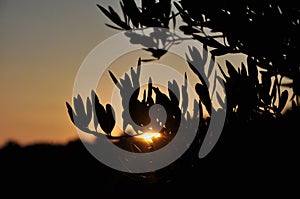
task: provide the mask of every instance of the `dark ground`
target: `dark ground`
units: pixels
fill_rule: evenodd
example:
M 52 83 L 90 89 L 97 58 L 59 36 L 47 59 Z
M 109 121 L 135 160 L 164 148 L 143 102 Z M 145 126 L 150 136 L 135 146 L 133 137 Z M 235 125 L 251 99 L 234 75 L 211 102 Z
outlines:
M 208 156 L 200 160 L 189 150 L 182 158 L 165 168 L 156 172 L 139 175 L 120 172 L 107 167 L 94 158 L 86 149 L 80 140 L 70 142 L 66 145 L 37 144 L 24 147 L 20 147 L 17 143 L 10 142 L 0 150 L 0 179 L 1 183 L 0 190 L 2 194 L 8 192 L 10 196 L 17 195 L 24 197 L 37 196 L 41 199 L 45 196 L 60 196 L 64 194 L 69 197 L 85 195 L 85 198 L 94 197 L 101 198 L 109 194 L 109 197 L 141 197 L 172 196 L 196 197 L 207 196 L 211 197 L 218 196 L 235 196 L 242 198 L 249 196 L 255 197 L 266 196 L 281 196 L 288 199 L 291 194 L 299 193 L 299 145 L 297 137 L 299 130 L 300 113 L 286 114 L 283 119 L 266 121 L 259 121 L 249 124 L 226 126 L 217 144 Z

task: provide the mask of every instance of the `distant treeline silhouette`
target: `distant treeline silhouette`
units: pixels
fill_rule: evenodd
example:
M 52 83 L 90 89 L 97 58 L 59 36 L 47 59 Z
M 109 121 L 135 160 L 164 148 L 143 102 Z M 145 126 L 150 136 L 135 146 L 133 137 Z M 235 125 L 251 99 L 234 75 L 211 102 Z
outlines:
M 279 190 L 275 193 L 288 191 L 286 186 L 291 187 L 297 178 L 299 171 L 298 155 L 299 145 L 295 139 L 299 125 L 300 112 L 291 111 L 279 119 L 267 119 L 250 123 L 246 125 L 236 124 L 225 127 L 220 139 L 211 153 L 203 159 L 196 158 L 198 151 L 194 151 L 195 144 L 179 159 L 167 167 L 157 171 L 143 174 L 133 174 L 117 171 L 106 166 L 91 155 L 80 140 L 71 141 L 66 145 L 42 144 L 37 144 L 22 146 L 15 142 L 10 142 L 0 149 L 0 158 L 1 194 L 7 192 L 11 187 L 27 189 L 22 196 L 39 196 L 38 190 L 46 194 L 65 194 L 69 196 L 75 196 L 79 194 L 93 195 L 112 194 L 116 197 L 121 197 L 125 194 L 136 196 L 147 193 L 158 195 L 166 194 L 171 196 L 183 193 L 191 194 L 212 194 L 216 189 L 227 190 L 224 194 L 230 194 L 233 188 L 253 194 L 273 193 L 274 188 Z M 19 193 L 14 191 L 8 193 L 12 196 Z

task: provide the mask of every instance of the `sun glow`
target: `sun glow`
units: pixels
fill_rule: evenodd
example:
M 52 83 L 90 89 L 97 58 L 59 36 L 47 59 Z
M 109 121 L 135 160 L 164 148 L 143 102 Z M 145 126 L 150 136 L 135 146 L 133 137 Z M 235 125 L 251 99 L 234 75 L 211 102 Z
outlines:
M 140 138 L 147 142 L 152 143 L 153 143 L 153 138 L 157 138 L 161 137 L 161 134 L 157 132 L 146 132 L 140 135 L 136 136 L 136 138 Z

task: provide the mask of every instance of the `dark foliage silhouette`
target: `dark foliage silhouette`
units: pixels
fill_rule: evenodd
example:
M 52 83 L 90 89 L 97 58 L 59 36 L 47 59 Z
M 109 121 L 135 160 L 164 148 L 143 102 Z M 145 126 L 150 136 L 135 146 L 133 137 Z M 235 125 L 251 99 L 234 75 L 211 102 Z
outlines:
M 210 84 L 206 79 L 209 79 L 212 74 L 212 67 L 214 67 L 214 56 L 210 61 L 208 59 L 207 48 L 208 47 L 204 46 L 202 54 L 204 56 L 201 56 L 199 51 L 194 47 L 193 48 L 189 47 L 190 58 L 187 54 L 186 57 L 188 64 L 192 71 L 196 74 L 198 78 L 201 83 L 197 83 L 195 87 L 195 89 L 201 101 L 204 105 L 209 113 L 211 113 L 211 101 L 208 89 Z M 208 73 L 206 78 L 205 80 L 203 76 L 202 75 L 206 73 L 204 72 L 205 68 L 203 67 L 196 67 L 199 66 L 204 66 L 206 62 L 208 62 L 209 61 L 209 63 L 208 68 L 209 66 Z M 215 85 L 217 84 L 214 81 Z
M 292 103 L 291 110 L 296 112 L 299 108 L 299 87 L 297 83 L 299 79 L 299 62 L 295 57 L 298 44 L 296 34 L 299 28 L 299 9 L 289 6 L 282 2 L 261 2 L 258 6 L 249 1 L 234 4 L 226 1 L 216 5 L 217 1 L 207 2 L 202 2 L 200 9 L 193 1 L 183 0 L 179 2 L 173 2 L 177 12 L 172 11 L 170 1 L 143 1 L 140 9 L 133 0 L 120 1 L 124 20 L 116 13 L 112 7 L 105 8 L 99 5 L 100 10 L 117 26 L 109 25 L 107 26 L 121 30 L 132 30 L 126 33 L 131 43 L 145 46 L 144 50 L 151 52 L 154 58 L 159 59 L 166 54 L 173 45 L 188 38 L 172 37 L 165 28 L 170 29 L 170 23 L 173 22 L 173 29 L 176 25 L 176 18 L 180 15 L 183 24 L 178 28 L 194 40 L 203 43 L 203 51 L 201 56 L 196 48 L 190 47 L 186 58 L 191 70 L 198 76 L 200 82 L 196 84 L 195 90 L 199 97 L 199 102 L 196 102 L 194 107 L 199 106 L 199 117 L 203 118 L 202 104 L 209 114 L 218 110 L 213 110 L 208 89 L 210 85 L 203 76 L 205 68 L 197 68 L 198 63 L 207 62 L 207 53 L 211 53 L 212 59 L 208 67 L 207 78 L 212 75 L 215 57 L 233 53 L 244 53 L 247 57 L 247 63 L 241 63 L 241 66 L 234 66 L 227 60 L 225 69 L 217 65 L 223 77 L 217 77 L 215 81 L 224 83 L 227 96 L 227 117 L 224 131 L 227 137 L 241 136 L 246 127 L 260 133 L 262 140 L 267 140 L 271 137 L 276 137 L 275 133 L 271 135 L 261 132 L 274 132 L 263 127 L 281 120 L 288 102 Z M 168 96 L 160 92 L 160 90 L 152 85 L 151 78 L 149 81 L 147 95 L 145 90 L 142 102 L 136 98 L 140 93 L 138 79 L 141 61 L 154 61 L 152 59 L 144 60 L 139 58 L 137 72 L 131 71 L 131 78 L 126 74 L 124 79 L 118 80 L 110 70 L 110 76 L 121 92 L 123 106 L 130 105 L 122 114 L 125 121 L 123 129 L 130 123 L 125 118 L 133 118 L 135 124 L 140 127 L 149 124 L 149 112 L 151 105 L 157 103 L 163 105 L 172 119 L 167 123 L 172 123 L 172 132 L 179 123 L 178 117 L 184 108 L 178 110 L 178 86 L 176 82 L 168 82 L 175 94 L 169 90 Z M 149 36 L 135 30 L 144 30 L 150 27 L 156 27 Z M 219 104 L 224 107 L 226 102 L 216 93 Z M 161 6 L 159 11 L 150 13 L 148 9 Z M 193 119 L 188 115 L 184 123 L 188 124 Z M 292 88 L 292 98 L 284 87 Z M 127 96 L 125 90 L 131 90 L 132 96 Z M 199 137 L 201 146 L 205 132 Z M 153 91 L 156 95 L 156 99 L 150 99 Z M 289 79 L 291 83 L 283 83 L 284 78 Z M 202 121 L 200 128 L 209 124 Z M 274 19 L 278 22 L 275 26 L 271 23 Z M 187 99 L 187 95 L 182 90 L 182 96 Z M 133 111 L 137 106 L 140 113 Z M 249 140 L 243 140 L 246 147 Z M 219 145 L 225 144 L 222 139 Z M 233 131 L 229 136 L 228 131 Z M 282 27 L 277 31 L 277 27 Z
M 178 2 L 174 2 L 175 11 L 170 11 L 170 1 L 142 1 L 142 8 L 138 8 L 134 0 L 128 0 L 135 11 L 128 9 L 122 9 L 124 18 L 131 18 L 128 16 L 142 16 L 147 7 L 155 7 L 164 4 L 169 6 L 161 6 L 158 12 L 165 13 L 164 15 L 159 14 L 151 16 L 153 21 L 165 21 L 164 25 L 155 23 L 143 23 L 143 17 L 136 17 L 133 23 L 127 20 L 127 25 L 132 30 L 137 28 L 158 27 L 170 28 L 170 21 L 175 28 L 176 18 L 179 14 L 184 24 L 178 28 L 186 34 L 192 36 L 194 40 L 212 48 L 211 52 L 213 56 L 220 56 L 232 53 L 242 53 L 246 55 L 251 59 L 251 64 L 247 67 L 260 67 L 267 71 L 264 76 L 264 80 L 269 81 L 280 76 L 281 79 L 285 77 L 291 80 L 292 83 L 283 84 L 278 80 L 272 80 L 278 89 L 282 86 L 288 86 L 293 88 L 293 96 L 291 100 L 299 106 L 299 62 L 297 56 L 299 45 L 298 39 L 300 20 L 299 7 L 288 2 L 258 1 L 260 2 L 250 1 L 237 2 L 223 1 L 210 1 L 201 2 L 199 7 L 198 2 L 189 0 L 183 0 Z M 167 49 L 163 48 L 159 49 L 155 51 L 163 50 L 164 54 Z M 109 18 L 114 22 L 113 17 L 105 15 Z M 114 10 L 110 6 L 109 10 Z M 165 20 L 161 16 L 166 16 Z M 102 7 L 101 11 L 106 10 Z M 121 1 L 122 6 L 125 3 Z M 285 92 L 282 97 L 285 98 Z M 280 106 L 284 106 L 282 102 Z
M 110 104 L 106 104 L 105 109 L 104 107 L 99 101 L 99 99 L 97 95 L 96 95 L 94 91 L 92 91 L 92 96 L 94 100 L 94 104 L 93 102 L 94 108 L 94 114 L 99 122 L 100 126 L 103 130 L 108 136 L 111 136 L 111 133 L 115 125 L 114 110 Z M 97 125 L 94 126 L 97 127 Z M 95 122 L 94 124 L 96 124 Z M 95 129 L 97 129 L 96 127 Z
M 272 162 L 276 159 L 274 154 L 280 150 L 286 151 L 289 146 L 284 149 L 280 148 L 285 141 L 283 134 L 288 128 L 292 132 L 291 127 L 297 125 L 295 120 L 287 121 L 286 119 L 299 112 L 299 60 L 297 59 L 299 26 L 300 15 L 299 7 L 288 2 L 254 1 L 233 2 L 225 1 L 203 1 L 199 7 L 197 1 L 183 0 L 174 3 L 175 10 L 162 6 L 159 12 L 165 13 L 164 17 L 158 14 L 152 17 L 152 23 L 145 23 L 142 16 L 146 13 L 147 7 L 155 7 L 164 1 L 148 1 L 142 0 L 142 8 L 138 7 L 133 0 L 129 0 L 127 5 L 132 5 L 132 10 L 122 8 L 124 19 L 128 29 L 122 28 L 121 24 L 115 23 L 122 30 L 132 30 L 128 36 L 132 44 L 142 44 L 148 38 L 147 45 L 152 42 L 152 47 L 143 49 L 151 52 L 154 58 L 159 59 L 167 53 L 168 49 L 185 38 L 172 38 L 165 35 L 161 40 L 172 44 L 167 48 L 157 46 L 154 33 L 150 38 L 134 30 L 156 27 L 171 29 L 172 22 L 175 29 L 179 14 L 183 24 L 178 28 L 190 38 L 203 44 L 205 50 L 202 54 L 209 52 L 214 57 L 235 53 L 241 53 L 246 55 L 248 61 L 236 67 L 227 60 L 225 68 L 218 66 L 222 74 L 222 78 L 218 77 L 216 81 L 223 82 L 225 86 L 227 98 L 227 118 L 221 139 L 213 151 L 206 159 L 213 157 L 219 157 L 217 151 L 222 154 L 232 153 L 232 158 L 240 153 L 251 159 L 246 163 L 257 160 L 261 161 L 265 157 Z M 213 111 L 208 89 L 209 85 L 198 71 L 195 62 L 205 62 L 205 57 L 200 56 L 196 49 L 192 47 L 188 50 L 192 58 L 187 57 L 187 61 L 192 71 L 198 76 L 199 80 L 195 88 L 201 102 L 209 113 Z M 208 77 L 215 66 L 211 64 L 208 69 Z M 290 87 L 292 91 L 291 98 L 285 87 Z M 223 100 L 217 95 L 219 104 L 224 104 Z M 288 103 L 292 105 L 285 114 Z M 126 3 L 121 0 L 121 6 Z M 105 15 L 113 21 L 111 16 Z M 136 40 L 140 36 L 144 39 Z M 110 12 L 114 9 L 109 7 Z M 106 9 L 102 7 L 101 12 Z M 287 79 L 287 83 L 282 80 Z M 165 23 L 156 23 L 160 21 Z
M 171 13 L 171 0 L 159 1 L 158 2 L 154 1 L 143 1 L 140 9 L 133 0 L 123 0 L 119 2 L 123 13 L 124 18 L 122 21 L 118 14 L 114 11 L 112 7 L 109 7 L 108 10 L 98 4 L 97 5 L 102 12 L 115 23 L 118 27 L 113 27 L 117 29 L 124 29 L 126 30 L 134 28 L 140 28 L 144 26 L 169 28 L 170 19 L 175 20 L 174 12 Z M 113 26 L 106 24 L 110 27 Z
M 187 89 L 188 86 L 187 75 L 184 76 L 184 83 L 180 89 L 178 83 L 174 80 L 168 82 L 167 93 L 162 92 L 159 87 L 153 86 L 151 78 L 149 78 L 146 90 L 141 89 L 140 78 L 142 63 L 142 59 L 139 57 L 136 69 L 131 68 L 129 73 L 125 73 L 124 78 L 117 78 L 112 71 L 108 71 L 111 78 L 115 85 L 119 90 L 123 107 L 122 116 L 123 126 L 118 128 L 122 130 L 122 135 L 112 135 L 113 130 L 116 126 L 116 115 L 114 109 L 110 104 L 102 105 L 95 91 L 91 91 L 91 99 L 87 98 L 85 107 L 81 95 L 73 98 L 74 108 L 67 102 L 66 103 L 70 119 L 76 127 L 82 131 L 97 136 L 105 136 L 109 139 L 114 140 L 116 145 L 131 152 L 145 152 L 159 149 L 169 143 L 177 133 L 180 125 L 183 125 L 183 129 L 188 132 L 191 131 L 197 132 L 199 138 L 203 138 L 205 134 L 205 130 L 208 121 L 203 116 L 202 102 L 195 99 L 194 104 L 194 112 L 192 116 L 187 110 L 188 102 L 189 99 Z M 159 132 L 162 137 L 159 142 L 147 143 L 151 146 L 133 138 L 147 132 L 150 129 L 155 132 Z M 93 122 L 95 131 L 90 128 L 91 122 Z M 143 97 L 140 101 L 139 96 L 143 91 Z M 103 131 L 98 132 L 98 125 Z M 129 126 L 132 130 L 127 130 Z M 199 124 L 199 129 L 196 128 Z M 153 95 L 155 92 L 155 98 Z
M 248 57 L 248 69 L 249 73 L 248 75 L 246 67 L 242 62 L 241 70 L 236 71 L 233 65 L 228 61 L 226 61 L 226 64 L 229 76 L 227 76 L 220 66 L 220 70 L 225 78 L 225 86 L 228 93 L 227 97 L 228 101 L 227 104 L 229 112 L 234 112 L 239 119 L 246 121 L 259 117 L 259 115 L 264 115 L 264 117 L 274 116 L 279 117 L 288 100 L 288 93 L 287 89 L 281 92 L 280 84 L 277 79 L 271 85 L 271 75 L 267 72 L 260 72 L 262 77 L 261 83 L 259 83 L 258 76 L 258 70 L 256 66 L 251 66 L 251 58 Z M 279 99 L 277 105 L 276 103 L 277 95 Z
M 125 121 L 129 118 L 133 118 L 132 119 L 135 123 L 141 127 L 148 125 L 150 122 L 149 111 L 153 104 L 159 104 L 163 106 L 167 113 L 167 117 L 166 119 L 165 126 L 161 128 L 161 132 L 166 133 L 172 133 L 177 132 L 178 126 L 180 123 L 181 115 L 181 111 L 179 107 L 179 102 L 177 97 L 181 95 L 176 81 L 173 81 L 173 83 L 169 82 L 168 87 L 169 87 L 168 92 L 169 97 L 165 94 L 160 91 L 158 87 L 153 87 L 151 78 L 149 78 L 147 94 L 146 98 L 146 92 L 144 89 L 143 98 L 141 102 L 138 98 L 141 91 L 140 87 L 139 78 L 141 67 L 141 59 L 139 59 L 136 74 L 132 68 L 131 70 L 131 81 L 129 76 L 126 73 L 124 80 L 121 79 L 120 83 L 116 80 L 116 78 L 111 71 L 110 74 L 116 85 L 120 90 L 122 101 L 123 107 L 127 107 L 127 104 L 129 104 L 128 110 L 125 108 L 122 114 L 123 116 L 123 129 L 126 129 L 126 127 L 129 123 Z M 155 101 L 152 96 L 152 91 L 156 93 Z M 176 90 L 178 96 L 176 96 L 171 90 Z M 156 110 L 156 112 L 159 117 L 159 109 Z M 181 92 L 187 92 L 185 89 Z M 188 100 L 183 98 L 184 102 Z M 158 120 L 162 122 L 162 119 Z M 187 97 L 187 95 L 184 96 Z

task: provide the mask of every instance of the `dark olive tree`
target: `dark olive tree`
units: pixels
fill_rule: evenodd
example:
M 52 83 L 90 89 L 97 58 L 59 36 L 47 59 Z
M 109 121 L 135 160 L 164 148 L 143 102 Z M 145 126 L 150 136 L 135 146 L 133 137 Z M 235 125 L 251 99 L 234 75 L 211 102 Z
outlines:
M 141 0 L 141 4 L 137 4 L 135 0 L 120 0 L 121 13 L 117 13 L 111 5 L 106 8 L 101 5 L 97 5 L 100 10 L 111 22 L 107 27 L 119 30 L 138 30 L 146 28 L 155 27 L 172 30 L 178 27 L 185 35 L 196 42 L 201 42 L 207 51 L 209 50 L 213 58 L 230 54 L 239 53 L 246 55 L 247 61 L 239 66 L 235 66 L 227 60 L 225 68 L 218 66 L 223 76 L 219 81 L 223 81 L 226 89 L 227 105 L 227 118 L 224 132 L 230 132 L 251 131 L 256 132 L 260 128 L 261 132 L 276 132 L 279 122 L 284 115 L 283 109 L 289 104 L 293 105 L 289 109 L 299 114 L 300 98 L 300 62 L 298 56 L 300 48 L 299 38 L 300 32 L 300 8 L 296 2 L 278 1 L 252 1 L 248 0 L 240 1 L 218 0 L 203 1 L 187 0 L 176 1 L 166 0 Z M 90 112 L 91 105 L 98 105 L 96 114 L 101 124 L 101 118 L 107 118 L 102 121 L 108 137 L 112 137 L 110 132 L 114 124 L 112 107 L 99 105 L 96 98 L 93 103 L 87 102 L 87 107 Z M 190 67 L 200 79 L 195 89 L 200 99 L 197 105 L 203 104 L 209 112 L 211 107 L 207 86 L 192 64 L 187 60 Z M 152 53 L 153 59 L 139 61 L 149 61 L 159 59 L 167 53 L 169 48 L 157 46 L 143 49 Z M 71 106 L 67 104 L 71 118 L 73 122 L 79 115 L 73 111 Z M 82 109 L 80 97 L 75 100 L 75 108 Z M 90 117 L 90 113 L 82 111 L 83 122 Z M 90 133 L 96 133 L 86 129 L 86 123 L 78 125 Z M 118 81 L 116 77 L 110 74 L 114 82 Z M 153 101 L 144 97 L 144 101 L 137 104 L 142 104 L 148 100 Z M 264 124 L 272 128 L 263 129 Z M 235 127 L 231 130 L 232 126 L 240 126 L 241 129 Z M 290 87 L 291 93 L 290 96 L 287 87 Z M 178 105 L 173 100 L 172 104 Z M 178 38 L 174 38 L 175 44 Z M 139 34 L 134 32 L 131 34 Z
M 157 27 L 170 28 L 175 26 L 176 22 L 181 21 L 179 29 L 187 35 L 191 35 L 195 41 L 199 41 L 205 45 L 211 47 L 211 54 L 214 56 L 221 56 L 232 53 L 242 53 L 247 55 L 247 64 L 242 66 L 239 72 L 227 61 L 227 68 L 229 76 L 224 75 L 227 90 L 229 111 L 240 112 L 241 115 L 249 117 L 255 113 L 264 111 L 277 116 L 280 115 L 288 100 L 288 93 L 283 86 L 288 86 L 292 88 L 293 93 L 291 99 L 294 108 L 299 105 L 300 86 L 300 66 L 298 56 L 299 49 L 300 17 L 300 9 L 296 4 L 292 5 L 290 2 L 282 1 L 278 2 L 274 1 L 230 1 L 222 0 L 203 1 L 183 0 L 179 1 L 163 0 L 159 1 L 151 0 L 142 0 L 139 8 L 134 0 L 121 0 L 120 3 L 122 14 L 116 13 L 112 7 L 105 8 L 98 4 L 99 9 L 113 22 L 113 25 L 107 24 L 109 27 L 122 30 L 126 30 L 150 27 Z M 258 68 L 265 69 L 261 74 L 261 81 L 258 80 Z M 283 78 L 289 79 L 287 83 L 282 82 Z M 158 52 L 160 49 L 153 49 Z

